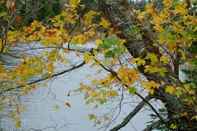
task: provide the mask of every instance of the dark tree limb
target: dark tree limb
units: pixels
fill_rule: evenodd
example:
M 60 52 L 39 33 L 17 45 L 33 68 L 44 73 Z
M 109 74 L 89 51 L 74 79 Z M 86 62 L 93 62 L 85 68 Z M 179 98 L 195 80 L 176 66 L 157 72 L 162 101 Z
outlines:
M 53 74 L 52 75 L 41 78 L 27 83 L 26 85 L 31 85 L 44 81 L 50 79 L 64 74 L 70 72 L 83 66 L 84 64 L 85 66 L 85 62 L 84 61 L 82 62 L 81 63 L 70 68 L 57 73 Z M 9 88 L 1 91 L 0 94 L 1 95 L 8 92 L 18 89 L 19 89 L 25 86 L 25 85 L 20 85 L 18 86 Z
M 120 124 L 117 125 L 110 130 L 111 131 L 117 131 L 126 126 L 135 115 L 145 106 L 146 103 L 143 99 L 134 109 L 134 110 L 127 115 Z M 149 95 L 144 98 L 145 99 L 147 100 L 145 101 L 149 101 L 153 98 Z

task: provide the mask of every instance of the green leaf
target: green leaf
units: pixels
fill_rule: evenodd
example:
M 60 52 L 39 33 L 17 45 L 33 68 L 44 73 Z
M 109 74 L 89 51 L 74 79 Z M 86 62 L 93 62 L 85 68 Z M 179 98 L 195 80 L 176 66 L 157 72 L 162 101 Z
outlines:
M 96 115 L 92 114 L 89 114 L 88 116 L 90 120 L 96 120 L 97 119 Z
M 105 54 L 105 57 L 113 57 L 115 55 L 115 51 L 114 53 L 111 49 L 109 52 L 108 50 Z
M 130 87 L 129 90 L 128 90 L 130 94 L 135 94 L 136 92 L 136 88 L 134 87 Z
M 6 16 L 7 14 L 7 12 L 0 12 L 0 17 Z

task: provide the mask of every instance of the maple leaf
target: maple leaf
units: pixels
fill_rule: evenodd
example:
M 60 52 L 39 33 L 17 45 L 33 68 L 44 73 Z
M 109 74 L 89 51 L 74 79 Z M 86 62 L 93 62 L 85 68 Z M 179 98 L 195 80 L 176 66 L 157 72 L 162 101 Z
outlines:
M 156 81 L 151 81 L 153 80 L 149 81 L 142 81 L 142 84 L 145 89 L 147 89 L 150 94 L 153 94 L 155 90 L 156 88 L 157 90 L 160 86 L 160 84 L 155 82 Z
M 107 28 L 111 27 L 110 26 L 109 20 L 108 22 L 105 18 L 102 17 L 100 23 L 99 23 L 102 27 Z

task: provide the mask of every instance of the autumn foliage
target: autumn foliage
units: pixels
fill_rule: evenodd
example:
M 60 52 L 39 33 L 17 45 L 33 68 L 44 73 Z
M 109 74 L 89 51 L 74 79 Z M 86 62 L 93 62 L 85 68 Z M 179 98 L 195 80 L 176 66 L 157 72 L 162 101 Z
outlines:
M 36 16 L 30 18 L 20 14 L 20 6 L 17 6 L 17 0 L 0 0 L 0 8 L 1 38 L 0 49 L 0 95 L 11 99 L 14 96 L 6 96 L 7 92 L 18 91 L 21 96 L 35 89 L 37 84 L 42 81 L 48 80 L 62 74 L 56 71 L 57 63 L 71 65 L 66 55 L 71 52 L 75 52 L 82 62 L 79 67 L 78 64 L 71 69 L 75 69 L 86 64 L 99 68 L 106 72 L 106 75 L 101 79 L 92 80 L 92 84 L 87 85 L 82 82 L 79 91 L 85 94 L 86 102 L 98 105 L 103 104 L 116 97 L 121 97 L 120 89 L 130 94 L 139 97 L 153 112 L 157 119 L 148 126 L 146 130 L 151 130 L 155 128 L 162 130 L 193 131 L 197 130 L 197 83 L 196 79 L 197 59 L 197 51 L 196 38 L 197 24 L 196 13 L 193 8 L 195 4 L 184 0 L 166 0 L 149 2 L 145 2 L 140 6 L 125 0 L 94 0 L 90 1 L 86 0 L 73 0 L 65 1 L 60 11 L 56 10 L 51 16 L 42 13 Z M 163 112 L 158 111 L 150 102 L 151 99 L 160 100 L 164 106 Z M 115 127 L 110 131 L 115 131 L 124 127 L 124 123 L 128 124 L 123 120 L 121 124 Z M 148 94 L 146 97 L 137 90 L 140 88 L 144 89 Z M 16 120 L 20 119 L 16 112 L 12 117 Z M 93 48 L 87 48 L 87 43 L 93 43 Z M 58 3 L 50 7 L 55 9 Z M 91 119 L 96 119 L 96 116 L 91 115 Z M 17 121 L 15 125 L 20 126 L 20 122 Z M 4 97 L 0 98 L 3 104 Z

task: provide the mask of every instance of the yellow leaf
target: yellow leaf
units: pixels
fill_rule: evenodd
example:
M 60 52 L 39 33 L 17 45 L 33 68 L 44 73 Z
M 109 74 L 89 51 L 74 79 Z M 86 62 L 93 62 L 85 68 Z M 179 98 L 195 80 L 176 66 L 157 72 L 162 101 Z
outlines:
M 168 48 L 170 52 L 174 52 L 177 48 L 177 44 L 174 42 L 168 42 L 167 44 L 167 48 Z
M 88 92 L 90 94 L 88 95 L 92 97 L 96 97 L 100 94 L 99 93 L 93 90 Z
M 160 61 L 165 64 L 167 64 L 171 61 L 170 60 L 168 56 L 164 56 L 164 55 L 160 57 Z
M 49 74 L 52 74 L 54 71 L 54 67 L 53 63 L 49 62 L 51 63 L 47 64 L 47 70 Z
M 176 92 L 176 88 L 172 86 L 166 86 L 165 91 L 166 93 L 173 94 Z
M 163 3 L 166 8 L 170 8 L 172 4 L 173 0 L 163 0 Z
M 34 20 L 31 24 L 31 25 L 29 29 L 31 28 L 31 30 L 35 30 L 41 27 L 42 27 L 42 23 L 36 20 Z M 30 31 L 29 33 L 31 33 Z
M 84 44 L 87 40 L 86 36 L 81 34 L 74 36 L 72 40 L 73 43 L 80 44 Z
M 84 36 L 87 38 L 85 39 L 90 39 L 95 36 L 96 32 L 96 31 L 92 29 L 93 30 L 90 30 L 84 33 Z
M 176 5 L 175 8 L 175 12 L 181 14 L 181 15 L 185 15 L 189 12 L 188 11 L 186 7 L 186 4 L 184 3 L 180 3 Z
M 58 51 L 56 50 L 51 50 L 53 51 L 49 52 L 50 53 L 46 55 L 48 55 L 47 58 L 49 61 L 55 61 L 57 59 Z
M 20 120 L 16 120 L 15 125 L 16 128 L 20 128 L 21 126 L 21 121 Z
M 145 17 L 146 12 L 144 11 L 140 12 L 139 11 L 137 18 L 141 21 L 143 21 Z
M 175 32 L 180 33 L 184 31 L 184 27 L 180 24 L 177 22 L 173 22 L 172 24 L 172 28 Z
M 150 59 L 151 63 L 151 64 L 155 64 L 158 63 L 158 59 L 156 54 L 152 53 L 149 53 L 146 57 L 146 59 Z
M 118 95 L 117 91 L 112 90 L 108 92 L 107 93 L 107 94 L 109 97 L 113 97 L 118 96 Z
M 70 0 L 69 3 L 71 6 L 75 8 L 79 5 L 80 1 L 81 0 Z
M 88 52 L 86 52 L 86 54 L 85 52 L 83 56 L 85 57 L 83 57 L 85 62 L 85 63 L 89 63 L 92 58 L 91 54 Z
M 167 71 L 168 70 L 164 67 L 155 66 L 147 65 L 146 64 L 145 69 L 144 71 L 148 73 L 158 73 L 162 76 L 165 76 L 165 74 Z
M 94 11 L 89 11 L 89 12 L 85 14 L 84 19 L 84 21 L 86 25 L 90 25 L 92 22 L 92 18 L 93 20 L 94 16 L 96 16 L 98 13 Z
M 142 81 L 142 84 L 145 89 L 147 89 L 150 94 L 153 94 L 156 88 L 157 89 L 158 89 L 160 85 L 159 83 L 155 83 L 157 82 L 150 80 L 152 81 Z
M 145 11 L 150 14 L 153 15 L 155 13 L 153 4 L 151 3 L 152 4 L 147 4 L 145 8 Z
M 100 23 L 99 24 L 105 28 L 109 28 L 110 26 L 110 25 L 109 21 L 108 21 L 102 17 Z
M 141 65 L 145 65 L 145 60 L 140 58 L 135 58 L 134 57 L 133 62 L 139 66 Z
M 125 84 L 130 85 L 132 84 L 140 78 L 138 77 L 140 77 L 138 72 L 134 69 L 126 67 L 121 67 L 118 71 L 118 75 L 122 80 Z
M 102 44 L 103 41 L 100 39 L 98 39 L 95 41 L 97 46 L 100 46 L 98 45 Z
M 63 41 L 62 34 L 60 30 L 53 28 L 55 29 L 48 29 L 43 32 L 41 36 L 41 42 L 46 45 L 53 44 L 61 44 Z
M 10 30 L 7 34 L 7 38 L 10 43 L 18 41 L 17 40 L 17 32 L 11 31 Z
M 158 32 L 163 32 L 164 30 L 164 28 L 159 24 L 155 24 L 155 26 L 153 28 Z
M 180 49 L 179 48 L 180 55 L 182 60 L 186 60 L 187 56 L 186 58 L 186 52 L 184 50 Z
M 192 120 L 197 120 L 197 115 L 196 115 L 192 117 Z
M 175 129 L 177 128 L 177 125 L 173 123 L 170 125 L 170 128 Z

